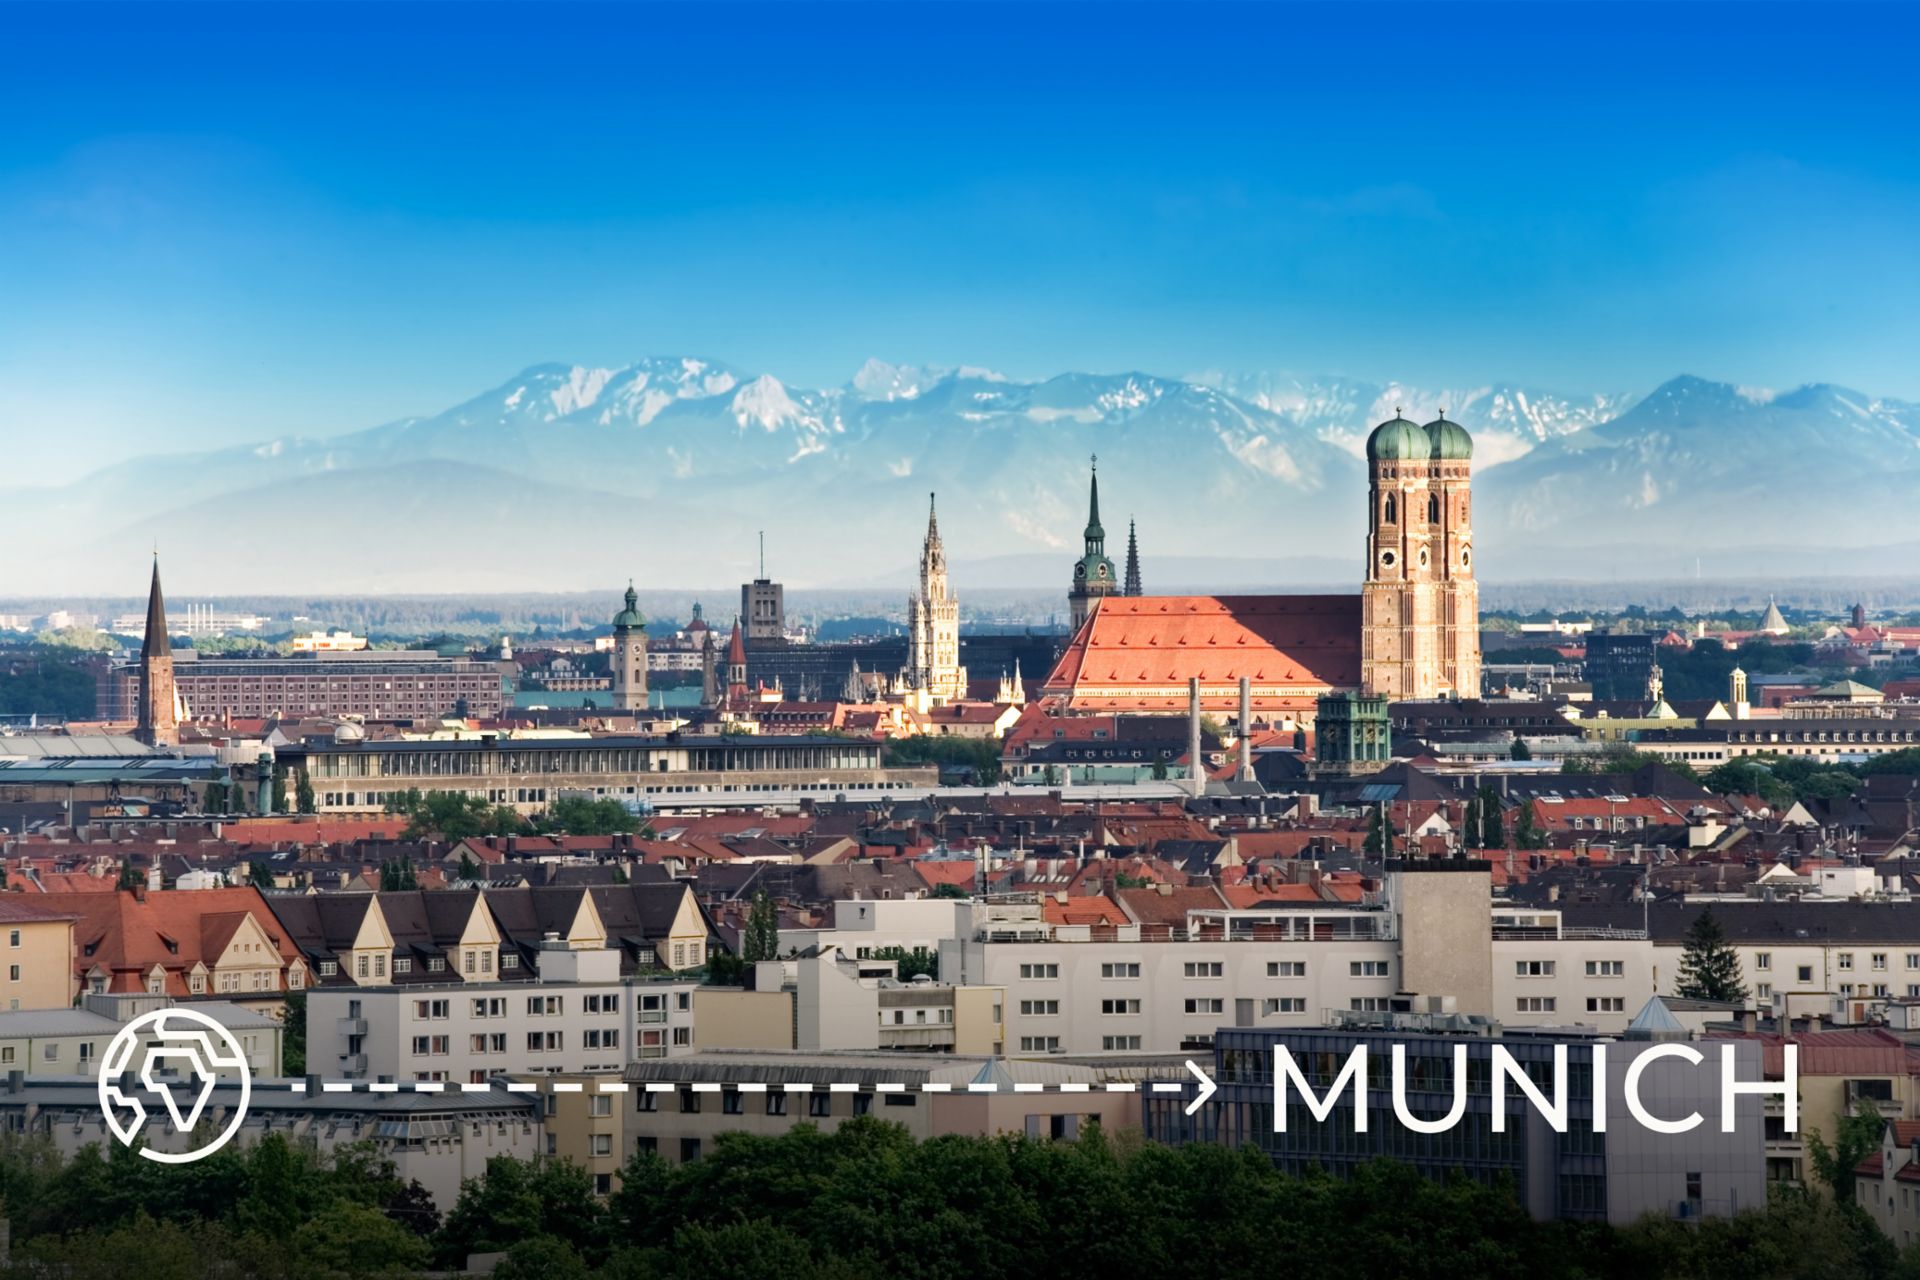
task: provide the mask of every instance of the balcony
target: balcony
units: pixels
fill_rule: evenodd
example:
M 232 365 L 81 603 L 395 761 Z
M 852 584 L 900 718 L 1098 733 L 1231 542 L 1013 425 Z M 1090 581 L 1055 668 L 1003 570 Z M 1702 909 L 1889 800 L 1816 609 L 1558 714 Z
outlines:
M 369 1030 L 367 1020 L 363 1017 L 349 1017 L 337 1019 L 337 1032 L 342 1036 L 349 1037 L 367 1035 Z
M 366 1054 L 360 1054 L 342 1055 L 340 1059 L 342 1075 L 350 1076 L 362 1076 L 368 1071 L 368 1059 Z
M 880 1048 L 951 1048 L 955 1042 L 955 1031 L 951 1023 L 921 1025 L 881 1026 L 879 1040 Z

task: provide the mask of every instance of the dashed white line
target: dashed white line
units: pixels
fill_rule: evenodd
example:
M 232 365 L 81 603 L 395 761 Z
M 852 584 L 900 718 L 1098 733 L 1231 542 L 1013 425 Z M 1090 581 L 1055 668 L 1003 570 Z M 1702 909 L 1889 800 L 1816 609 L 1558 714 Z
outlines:
M 645 1085 L 646 1091 L 652 1093 L 662 1093 L 675 1091 L 676 1085 L 670 1082 L 650 1082 Z
M 508 1092 L 523 1093 L 531 1093 L 536 1091 L 537 1085 L 531 1082 L 508 1082 L 505 1087 Z
M 626 1082 L 616 1081 L 608 1081 L 597 1084 L 599 1091 L 607 1093 L 624 1093 L 629 1091 L 629 1086 Z
M 994 1082 L 976 1082 L 968 1082 L 967 1088 L 968 1092 L 986 1093 L 997 1092 L 999 1086 Z
M 1043 1091 L 1045 1087 L 1043 1083 L 1027 1082 L 1016 1082 L 1013 1087 L 1015 1093 L 1038 1093 Z
M 1108 1092 L 1132 1092 L 1136 1091 L 1136 1085 L 1132 1083 L 1119 1082 L 1105 1084 L 1105 1090 Z
M 1156 1093 L 1180 1093 L 1185 1086 L 1177 1082 L 1169 1083 L 1152 1083 L 1151 1090 Z
M 875 1091 L 885 1093 L 897 1093 L 904 1092 L 907 1086 L 903 1083 L 891 1082 L 884 1082 L 875 1084 Z
M 325 1093 L 351 1093 L 354 1087 L 352 1082 L 330 1082 L 323 1082 L 322 1088 Z
M 416 1081 L 411 1086 L 414 1091 L 422 1093 L 440 1093 L 445 1091 L 445 1082 L 436 1081 Z
M 831 1082 L 828 1087 L 831 1093 L 851 1093 L 858 1092 L 860 1087 L 857 1082 Z
M 694 1093 L 719 1093 L 722 1089 L 721 1083 L 713 1082 L 696 1082 L 691 1086 Z
M 387 1082 L 377 1081 L 369 1083 L 368 1090 L 373 1093 L 397 1093 L 400 1085 L 396 1082 Z
M 463 1082 L 460 1087 L 462 1093 L 485 1093 L 491 1089 L 490 1083 Z
M 1060 1092 L 1073 1092 L 1080 1093 L 1089 1092 L 1091 1087 L 1087 1082 L 1069 1082 L 1058 1085 Z
M 577 1093 L 582 1092 L 583 1086 L 578 1082 L 556 1082 L 551 1083 L 551 1090 L 555 1093 Z
M 792 1082 L 783 1084 L 783 1091 L 789 1093 L 811 1093 L 814 1086 L 810 1083 L 804 1082 Z
M 291 1092 L 300 1093 L 304 1093 L 308 1090 L 305 1080 L 297 1080 L 290 1082 Z
M 741 1093 L 766 1093 L 769 1085 L 763 1082 L 743 1082 L 738 1087 Z
M 920 1085 L 921 1092 L 931 1093 L 946 1093 L 951 1091 L 952 1087 L 951 1083 L 945 1082 L 927 1082 Z

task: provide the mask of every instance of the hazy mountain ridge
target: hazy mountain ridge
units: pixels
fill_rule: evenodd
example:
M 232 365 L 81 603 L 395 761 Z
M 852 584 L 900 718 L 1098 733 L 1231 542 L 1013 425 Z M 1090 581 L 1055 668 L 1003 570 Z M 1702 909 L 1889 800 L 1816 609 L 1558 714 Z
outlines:
M 1059 554 L 1062 585 L 1084 521 L 1088 454 L 1099 453 L 1109 555 L 1123 552 L 1127 518 L 1137 515 L 1149 581 L 1174 588 L 1153 563 L 1272 563 L 1275 582 L 1302 563 L 1360 562 L 1366 431 L 1397 408 L 1422 421 L 1443 407 L 1476 435 L 1477 538 L 1484 572 L 1494 579 L 1637 572 L 1649 558 L 1671 577 L 1674 548 L 1706 553 L 1753 547 L 1886 548 L 1902 541 L 1893 516 L 1920 471 L 1920 406 L 1818 384 L 1775 395 L 1682 376 L 1647 394 L 1565 396 L 1510 383 L 1440 391 L 1334 377 L 1069 373 L 1025 383 L 982 368 L 915 368 L 870 360 L 843 387 L 803 388 L 701 357 L 652 357 L 614 369 L 540 363 L 445 411 L 324 439 L 286 436 L 243 447 L 127 460 L 65 488 L 0 494 L 20 535 L 0 577 L 0 592 L 110 588 L 156 537 L 174 564 L 221 566 L 209 579 L 231 590 L 301 583 L 333 591 L 457 581 L 461 589 L 514 589 L 530 574 L 557 587 L 636 579 L 657 584 L 730 581 L 753 566 L 756 531 L 767 530 L 770 570 L 793 584 L 888 580 L 916 557 L 929 490 L 938 491 L 943 530 L 955 562 Z

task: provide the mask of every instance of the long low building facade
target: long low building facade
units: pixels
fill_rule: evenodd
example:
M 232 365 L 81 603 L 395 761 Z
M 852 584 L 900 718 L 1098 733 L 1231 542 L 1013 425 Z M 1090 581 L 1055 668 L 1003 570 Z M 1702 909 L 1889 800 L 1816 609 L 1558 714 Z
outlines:
M 430 651 L 331 651 L 284 657 L 201 657 L 186 649 L 175 655 L 174 678 L 177 694 L 190 715 L 198 719 L 322 716 L 354 716 L 372 720 L 436 719 L 450 716 L 497 717 L 508 704 L 507 683 L 498 662 L 466 657 L 445 658 Z M 140 664 L 127 662 L 109 669 L 98 691 L 97 714 L 111 722 L 136 719 Z
M 290 790 L 303 777 L 310 783 L 321 814 L 376 814 L 390 799 L 408 790 L 461 792 L 525 812 L 539 811 L 563 794 L 586 794 L 656 804 L 747 796 L 801 798 L 933 787 L 938 773 L 931 766 L 889 767 L 882 760 L 882 742 L 806 735 L 638 736 L 517 738 L 487 736 L 468 740 L 374 740 L 322 742 L 282 748 L 276 759 L 287 769 Z

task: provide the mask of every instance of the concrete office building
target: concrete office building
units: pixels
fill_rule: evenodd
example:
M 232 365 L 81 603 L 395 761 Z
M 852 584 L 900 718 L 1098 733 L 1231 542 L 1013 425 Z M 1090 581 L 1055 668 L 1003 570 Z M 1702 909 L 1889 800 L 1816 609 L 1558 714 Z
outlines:
M 803 1122 L 829 1132 L 852 1117 L 871 1115 L 902 1126 L 918 1141 L 946 1134 L 1021 1134 L 1037 1138 L 1073 1139 L 1092 1123 L 1111 1131 L 1139 1124 L 1139 1094 L 1104 1092 L 1099 1071 L 1068 1063 L 990 1057 L 805 1053 L 736 1053 L 709 1051 L 686 1058 L 634 1064 L 626 1076 L 631 1089 L 625 1126 L 629 1151 L 653 1151 L 672 1164 L 699 1158 L 722 1132 L 778 1135 Z M 971 1083 L 993 1084 L 992 1093 L 969 1091 Z M 1061 1091 L 1062 1083 L 1087 1086 L 1084 1091 Z M 1039 1091 L 1017 1090 L 1018 1085 L 1045 1086 Z
M 454 741 L 353 741 L 311 742 L 279 749 L 275 760 L 287 769 L 289 794 L 303 775 L 311 782 L 319 814 L 378 815 L 389 798 L 408 790 L 461 792 L 526 813 L 538 812 L 564 793 L 578 793 L 664 805 L 787 799 L 934 786 L 937 772 L 932 766 L 890 768 L 882 765 L 880 742 L 800 736 L 666 736 L 481 737 Z
M 1700 1041 L 1687 1046 L 1706 1058 L 1699 1066 L 1665 1057 L 1645 1064 L 1637 1093 L 1652 1116 L 1676 1120 L 1698 1111 L 1704 1121 L 1684 1134 L 1659 1134 L 1634 1121 L 1627 1109 L 1626 1082 L 1638 1056 L 1664 1046 L 1652 1039 L 1608 1040 L 1572 1032 L 1518 1032 L 1444 1017 L 1394 1020 L 1380 1028 L 1223 1029 L 1214 1047 L 1214 1072 L 1221 1088 L 1213 1101 L 1188 1118 L 1179 1099 L 1146 1094 L 1143 1103 L 1146 1134 L 1168 1143 L 1209 1142 L 1255 1147 L 1295 1175 L 1316 1167 L 1343 1176 L 1369 1160 L 1391 1157 L 1439 1180 L 1458 1170 L 1490 1186 L 1508 1181 L 1533 1217 L 1628 1224 L 1647 1214 L 1685 1218 L 1727 1216 L 1766 1204 L 1762 1097 L 1745 1093 L 1732 1099 L 1735 1132 L 1721 1132 L 1721 1043 Z M 1314 1117 L 1296 1086 L 1287 1083 L 1285 1132 L 1276 1132 L 1276 1047 L 1286 1047 L 1314 1091 L 1324 1099 L 1356 1045 L 1367 1047 L 1366 1130 L 1357 1126 L 1349 1092 L 1324 1122 Z M 1567 1045 L 1567 1133 L 1557 1133 L 1515 1087 L 1504 1093 L 1505 1132 L 1493 1131 L 1493 1048 L 1503 1046 L 1552 1099 L 1555 1045 Z M 1397 1045 L 1407 1051 L 1406 1104 L 1417 1118 L 1436 1121 L 1455 1105 L 1454 1049 L 1466 1051 L 1465 1110 L 1457 1124 L 1428 1135 L 1403 1126 L 1393 1109 L 1391 1055 Z M 1738 1080 L 1762 1081 L 1759 1045 L 1735 1045 Z M 1594 1131 L 1596 1098 L 1604 1092 L 1606 1131 Z M 1593 1049 L 1606 1043 L 1605 1073 L 1596 1080 Z
M 400 1180 L 421 1182 L 442 1213 L 452 1209 L 463 1180 L 483 1175 L 488 1160 L 498 1155 L 529 1161 L 542 1150 L 538 1097 L 491 1089 L 483 1093 L 323 1092 L 316 1077 L 301 1081 L 255 1079 L 246 1116 L 232 1142 L 243 1150 L 271 1131 L 296 1142 L 311 1141 L 323 1155 L 347 1146 L 370 1145 L 377 1155 L 393 1162 Z M 82 1076 L 0 1075 L 0 1129 L 44 1138 L 65 1158 L 91 1145 L 105 1151 L 116 1144 L 99 1105 L 95 1080 Z M 237 1084 L 216 1084 L 204 1112 L 209 1123 L 222 1126 L 239 1101 Z M 189 1149 L 197 1139 L 159 1124 L 148 1131 L 154 1147 L 163 1150 Z
M 497 718 L 507 704 L 505 678 L 497 661 L 463 657 L 446 658 L 427 650 L 330 650 L 267 658 L 203 657 L 185 648 L 172 653 L 172 684 L 175 696 L 191 718 L 204 721 L 231 718 L 357 717 L 369 720 L 431 720 L 460 715 L 482 718 Z M 127 663 L 108 670 L 98 691 L 97 714 L 110 721 L 134 720 L 139 705 L 141 664 Z
M 88 994 L 77 1007 L 0 1013 L 0 1075 L 13 1070 L 55 1076 L 94 1076 L 113 1039 L 130 1020 L 149 1012 L 180 1006 L 211 1017 L 234 1035 L 255 1077 L 276 1077 L 281 1070 L 283 1029 L 278 1019 L 227 1001 L 178 1002 L 166 996 Z M 157 1037 L 146 1033 L 140 1043 L 152 1043 Z
M 892 961 L 861 961 L 828 947 L 793 958 L 758 962 L 749 989 L 702 987 L 694 997 L 701 1046 L 714 1049 L 787 1049 L 807 1051 L 867 1050 L 998 1054 L 1004 1050 L 1004 988 L 950 985 L 923 978 L 902 982 L 895 978 Z

